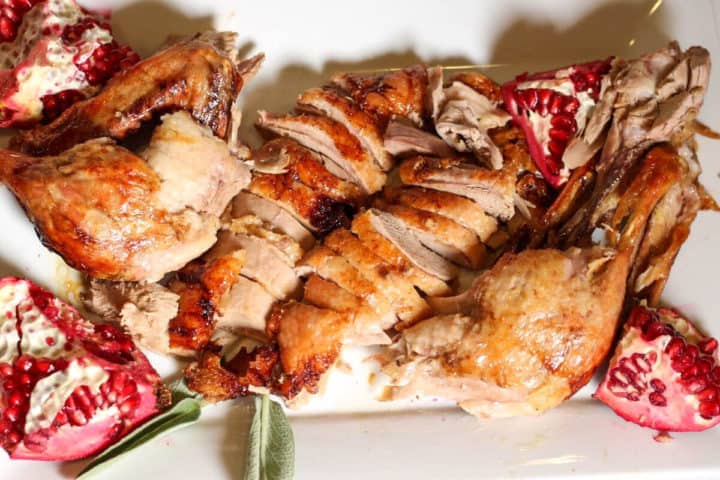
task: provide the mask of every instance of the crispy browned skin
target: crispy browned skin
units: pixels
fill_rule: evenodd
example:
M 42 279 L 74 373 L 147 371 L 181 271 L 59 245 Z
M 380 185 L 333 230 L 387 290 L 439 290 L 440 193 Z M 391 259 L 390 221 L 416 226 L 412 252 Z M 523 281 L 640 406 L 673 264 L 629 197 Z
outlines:
M 355 100 L 362 110 L 375 115 L 381 123 L 383 129 L 392 116 L 406 117 L 418 125 L 423 124 L 423 118 L 427 115 L 426 106 L 427 72 L 424 66 L 418 65 L 397 71 L 379 75 L 354 74 L 350 73 L 334 75 L 332 81 L 343 89 Z
M 97 96 L 75 104 L 50 124 L 20 133 L 13 139 L 12 147 L 33 155 L 56 154 L 86 140 L 105 136 L 120 139 L 139 128 L 142 122 L 149 120 L 154 114 L 177 110 L 185 110 L 191 113 L 195 120 L 211 128 L 216 135 L 225 138 L 228 133 L 231 107 L 243 85 L 243 74 L 229 54 L 213 45 L 212 35 L 208 41 L 205 37 L 196 38 L 174 45 L 131 67 L 113 78 Z
M 214 242 L 216 225 L 204 226 L 203 216 L 185 211 L 171 213 L 157 206 L 153 199 L 161 186 L 158 176 L 145 160 L 107 140 L 93 140 L 73 148 L 56 157 L 32 158 L 20 153 L 5 151 L 0 152 L 0 178 L 14 193 L 33 220 L 44 244 L 59 254 L 73 267 L 96 278 L 124 280 L 145 280 L 155 264 L 170 259 L 176 269 L 191 259 L 186 257 L 196 251 L 184 251 L 182 238 L 193 245 L 201 240 L 205 250 Z M 171 254 L 181 258 L 169 258 Z
M 174 351 L 187 351 L 194 352 L 206 346 L 212 335 L 216 321 L 216 312 L 223 297 L 232 287 L 236 282 L 245 263 L 245 256 L 243 250 L 210 260 L 199 259 L 178 272 L 177 292 L 180 296 L 177 315 L 170 321 L 168 328 L 170 347 Z
M 366 196 L 358 186 L 335 176 L 327 169 L 314 152 L 290 139 L 284 138 L 277 138 L 265 143 L 253 156 L 263 158 L 281 156 L 287 162 L 285 175 L 308 186 L 319 194 L 325 195 L 335 200 L 355 205 L 359 205 L 364 201 Z
M 276 324 L 281 366 L 284 375 L 277 388 L 285 398 L 292 398 L 304 389 L 311 393 L 317 393 L 321 375 L 325 373 L 335 361 L 339 354 L 343 336 L 352 322 L 348 314 L 290 301 L 276 306 L 270 314 L 271 319 L 269 323 Z
M 586 250 L 573 249 L 563 252 L 556 250 L 527 250 L 516 255 L 508 253 L 477 279 L 472 288 L 458 300 L 458 314 L 434 317 L 403 331 L 408 353 L 387 366 L 387 372 L 401 382 L 394 396 L 412 395 L 422 393 L 456 399 L 462 407 L 479 416 L 503 416 L 539 413 L 560 403 L 584 385 L 608 353 L 622 308 L 629 262 L 627 254 L 618 254 L 610 249 L 593 248 Z
M 348 226 L 355 209 L 363 200 L 365 196 L 358 187 L 331 174 L 317 158 L 314 153 L 292 140 L 279 138 L 266 143 L 254 156 L 262 158 L 281 156 L 288 162 L 284 173 L 265 173 L 255 172 L 249 190 L 254 193 L 282 205 L 302 219 L 303 223 L 318 232 L 325 233 L 339 226 Z

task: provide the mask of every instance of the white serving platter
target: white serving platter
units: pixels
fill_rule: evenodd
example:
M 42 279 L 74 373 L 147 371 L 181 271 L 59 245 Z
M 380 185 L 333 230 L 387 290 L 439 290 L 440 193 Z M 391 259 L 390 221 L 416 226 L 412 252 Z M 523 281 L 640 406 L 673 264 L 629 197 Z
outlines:
M 693 1 L 581 2 L 555 0 L 473 1 L 367 0 L 363 2 L 197 0 L 149 1 L 88 0 L 81 3 L 89 7 L 113 10 L 116 35 L 147 55 L 160 45 L 168 34 L 189 33 L 213 27 L 238 31 L 245 52 L 265 51 L 266 64 L 244 93 L 245 139 L 255 141 L 252 126 L 257 108 L 285 112 L 302 89 L 321 84 L 334 72 L 393 68 L 419 62 L 448 65 L 484 64 L 493 77 L 502 81 L 517 73 L 614 55 L 632 57 L 677 38 L 683 48 L 697 43 L 709 49 L 713 58 L 720 64 L 720 0 Z M 418 480 L 486 478 L 720 479 L 720 429 L 694 434 L 676 434 L 670 443 L 653 442 L 653 433 L 625 422 L 590 397 L 595 381 L 560 407 L 536 418 L 480 421 L 440 401 L 398 405 L 374 404 L 359 382 L 339 374 L 331 381 L 329 397 L 292 416 L 297 451 L 296 474 L 298 479 L 412 478 Z M 115 465 L 103 479 L 242 479 L 250 406 L 246 400 L 206 408 L 199 423 L 146 445 Z M 677 306 L 712 333 L 720 335 L 720 283 L 716 277 L 720 259 L 720 213 L 701 213 L 677 260 L 664 296 L 666 302 Z M 42 247 L 31 226 L 8 191 L 0 187 L 0 275 L 25 276 L 67 296 L 69 275 L 59 260 Z M 71 478 L 84 467 L 84 461 L 65 464 L 12 462 L 0 453 L 0 480 Z M 704 170 L 701 181 L 716 198 L 720 198 L 720 143 L 700 139 L 700 157 Z M 720 129 L 720 74 L 714 71 L 701 120 Z M 174 362 L 152 355 L 150 360 L 169 378 L 178 370 Z

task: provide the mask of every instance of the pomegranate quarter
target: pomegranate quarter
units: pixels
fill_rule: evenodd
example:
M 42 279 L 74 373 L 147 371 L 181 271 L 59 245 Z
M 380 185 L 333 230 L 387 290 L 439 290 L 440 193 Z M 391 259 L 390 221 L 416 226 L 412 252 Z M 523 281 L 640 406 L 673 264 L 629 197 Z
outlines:
M 720 423 L 720 367 L 718 363 L 718 341 L 714 338 L 705 336 L 689 321 L 670 309 L 652 309 L 640 306 L 632 311 L 606 375 L 594 396 L 609 406 L 621 417 L 639 425 L 663 431 L 701 431 Z
M 563 164 L 562 158 L 569 141 L 583 130 L 593 108 L 599 100 L 602 79 L 611 70 L 611 59 L 607 59 L 546 72 L 520 75 L 514 80 L 503 85 L 502 92 L 505 105 L 513 120 L 525 132 L 531 156 L 546 180 L 555 187 L 559 187 L 567 180 L 569 173 Z
M 106 21 L 83 10 L 74 0 L 5 0 L 0 11 L 0 127 L 29 125 L 41 120 L 52 120 L 73 103 L 94 94 L 100 86 L 116 73 L 137 62 L 140 57 L 128 47 L 118 44 L 113 38 L 110 26 Z
M 77 459 L 93 455 L 119 439 L 160 410 L 166 391 L 157 373 L 127 335 L 111 324 L 95 325 L 82 318 L 76 310 L 29 281 L 15 278 L 0 279 L 0 443 L 12 458 L 55 461 Z

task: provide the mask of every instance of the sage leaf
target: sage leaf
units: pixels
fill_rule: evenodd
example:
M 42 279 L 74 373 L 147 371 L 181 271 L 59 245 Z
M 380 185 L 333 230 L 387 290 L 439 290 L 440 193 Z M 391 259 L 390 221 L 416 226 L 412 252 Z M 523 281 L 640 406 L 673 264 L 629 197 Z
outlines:
M 292 480 L 294 476 L 294 466 L 295 452 L 293 432 L 281 405 L 270 400 L 269 396 L 265 395 L 255 398 L 255 413 L 251 425 L 248 442 L 248 457 L 244 480 Z
M 155 438 L 195 422 L 199 419 L 201 412 L 201 405 L 200 396 L 186 388 L 183 382 L 177 382 L 170 387 L 173 394 L 173 405 L 167 410 L 154 417 L 102 452 L 78 475 L 77 480 L 85 480 L 93 478 L 105 471 L 113 464 L 129 452 Z

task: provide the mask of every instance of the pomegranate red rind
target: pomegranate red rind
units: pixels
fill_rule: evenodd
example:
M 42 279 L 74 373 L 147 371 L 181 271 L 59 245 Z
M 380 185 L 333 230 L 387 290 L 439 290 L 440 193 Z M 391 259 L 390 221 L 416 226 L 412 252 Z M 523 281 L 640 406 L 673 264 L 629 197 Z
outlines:
M 70 460 L 93 455 L 119 439 L 158 412 L 162 406 L 158 394 L 163 388 L 159 376 L 127 335 L 113 325 L 94 325 L 82 318 L 76 310 L 29 281 L 13 278 L 0 279 L 0 444 L 13 459 Z
M 711 337 L 706 337 L 689 321 L 673 310 L 636 307 L 631 313 L 606 375 L 594 396 L 608 405 L 621 417 L 636 424 L 662 431 L 701 431 L 720 423 L 720 367 L 718 363 L 718 341 Z
M 562 163 L 562 156 L 571 138 L 582 131 L 592 109 L 598 100 L 600 93 L 602 77 L 610 71 L 612 59 L 607 59 L 530 75 L 523 74 L 502 86 L 502 90 L 505 106 L 515 122 L 525 133 L 532 158 L 547 181 L 556 188 L 562 185 L 568 178 L 569 172 Z
M 129 47 L 119 45 L 113 38 L 109 24 L 103 19 L 96 17 L 84 10 L 73 0 L 7 0 L 0 9 L 0 87 L 0 127 L 28 125 L 41 120 L 50 120 L 56 117 L 68 106 L 95 93 L 100 86 L 116 73 L 140 59 Z

